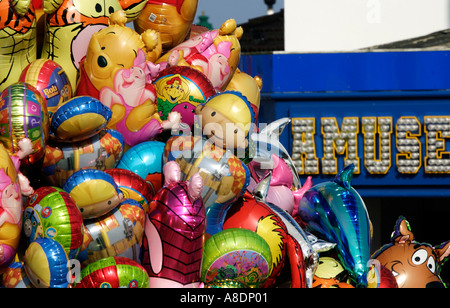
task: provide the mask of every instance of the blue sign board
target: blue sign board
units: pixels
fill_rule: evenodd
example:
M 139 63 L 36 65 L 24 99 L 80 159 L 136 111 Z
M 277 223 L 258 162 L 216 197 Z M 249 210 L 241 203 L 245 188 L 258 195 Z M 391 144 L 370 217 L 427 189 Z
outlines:
M 292 125 L 283 132 L 280 140 L 289 152 L 301 179 L 311 176 L 316 183 L 333 178 L 346 164 L 354 163 L 355 169 L 352 185 L 365 197 L 438 196 L 450 196 L 450 76 L 447 72 L 450 65 L 450 51 L 422 51 L 418 52 L 378 52 L 356 53 L 245 55 L 241 57 L 240 69 L 253 76 L 261 76 L 263 84 L 259 123 L 269 123 L 280 118 L 289 117 Z

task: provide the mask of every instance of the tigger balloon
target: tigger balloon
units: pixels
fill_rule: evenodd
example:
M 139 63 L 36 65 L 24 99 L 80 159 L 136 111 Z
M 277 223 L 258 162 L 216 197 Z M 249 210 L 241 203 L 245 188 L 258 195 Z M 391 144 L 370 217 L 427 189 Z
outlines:
M 80 60 L 86 55 L 87 48 L 92 34 L 108 26 L 109 16 L 114 12 L 121 10 L 125 11 L 128 23 L 137 18 L 147 2 L 146 0 L 96 0 L 92 1 L 76 0 L 43 0 L 43 11 L 47 14 L 43 48 L 41 57 L 56 61 L 57 63 L 61 65 L 68 76 L 72 87 L 75 88 L 78 69 Z
M 0 91 L 2 91 L 11 84 L 17 82 L 22 71 L 29 63 L 35 60 L 37 56 L 36 41 L 36 23 L 34 7 L 31 5 L 29 0 L 18 0 L 14 1 L 0 1 L 0 43 L 1 47 L 0 56 Z

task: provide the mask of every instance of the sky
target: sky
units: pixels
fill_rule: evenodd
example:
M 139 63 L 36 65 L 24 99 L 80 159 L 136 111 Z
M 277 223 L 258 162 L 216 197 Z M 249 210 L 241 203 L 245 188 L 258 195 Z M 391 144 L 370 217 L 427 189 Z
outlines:
M 199 22 L 198 16 L 202 15 L 203 11 L 209 18 L 208 20 L 215 29 L 220 28 L 221 24 L 228 19 L 232 18 L 236 20 L 237 24 L 245 23 L 250 19 L 266 15 L 267 10 L 267 6 L 264 2 L 264 0 L 199 0 L 197 10 L 197 14 L 194 20 L 194 24 Z M 273 6 L 274 12 L 279 12 L 284 6 L 284 0 L 276 0 L 274 7 Z

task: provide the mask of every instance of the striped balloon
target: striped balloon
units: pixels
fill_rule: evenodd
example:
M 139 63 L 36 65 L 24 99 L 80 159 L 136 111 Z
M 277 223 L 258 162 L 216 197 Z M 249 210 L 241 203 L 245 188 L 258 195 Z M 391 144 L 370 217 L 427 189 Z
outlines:
M 11 155 L 19 151 L 18 142 L 24 138 L 28 138 L 32 141 L 33 147 L 33 152 L 21 162 L 25 164 L 32 164 L 44 157 L 44 149 L 47 143 L 49 136 L 49 117 L 45 101 L 41 94 L 31 85 L 22 82 L 18 82 L 9 86 L 1 93 L 0 100 L 0 141 L 6 148 Z
M 74 288 L 149 288 L 149 278 L 147 273 L 143 267 L 133 260 L 123 257 L 107 257 L 90 264 L 81 270 L 79 282 L 74 283 Z
M 49 59 L 37 59 L 26 66 L 18 80 L 27 83 L 35 87 L 39 91 L 46 101 L 48 111 L 50 115 L 56 111 L 57 106 L 72 98 L 72 88 L 68 78 L 61 65 Z
M 59 242 L 64 248 L 70 258 L 75 258 L 78 254 L 81 248 L 83 241 L 84 227 L 81 213 L 72 197 L 66 192 L 60 188 L 54 187 L 41 187 L 30 197 L 23 215 L 23 230 L 26 238 L 30 243 L 39 238 L 50 238 Z

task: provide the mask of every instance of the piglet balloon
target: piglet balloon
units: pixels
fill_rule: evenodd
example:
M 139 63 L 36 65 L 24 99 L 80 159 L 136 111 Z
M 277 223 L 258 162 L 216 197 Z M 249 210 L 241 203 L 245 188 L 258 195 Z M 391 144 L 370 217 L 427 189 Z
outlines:
M 206 211 L 200 195 L 203 184 L 202 179 L 198 173 L 193 175 L 188 182 L 180 181 L 181 173 L 178 163 L 171 161 L 164 165 L 163 170 L 165 181 L 164 186 L 158 191 L 150 205 L 145 225 L 144 250 L 144 256 L 142 263 L 150 277 L 150 288 L 181 288 L 198 287 L 200 283 L 200 273 L 203 249 L 203 239 L 206 229 Z

